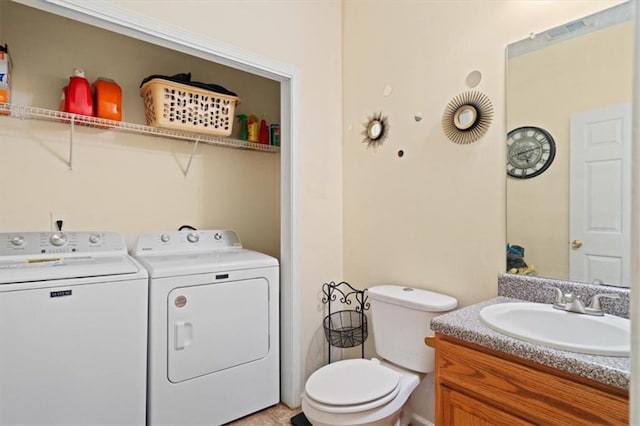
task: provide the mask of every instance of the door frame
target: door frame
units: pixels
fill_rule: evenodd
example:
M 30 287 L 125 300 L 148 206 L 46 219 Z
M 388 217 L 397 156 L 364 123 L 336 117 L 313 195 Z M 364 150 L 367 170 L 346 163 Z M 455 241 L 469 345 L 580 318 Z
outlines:
M 280 191 L 280 356 L 281 401 L 291 407 L 300 407 L 301 383 L 301 317 L 298 260 L 299 251 L 297 241 L 298 217 L 298 188 L 299 174 L 297 140 L 298 142 L 299 72 L 296 68 L 230 45 L 189 32 L 169 24 L 159 25 L 160 22 L 105 1 L 59 0 L 12 0 L 18 3 L 124 35 L 277 81 L 280 83 L 281 111 Z

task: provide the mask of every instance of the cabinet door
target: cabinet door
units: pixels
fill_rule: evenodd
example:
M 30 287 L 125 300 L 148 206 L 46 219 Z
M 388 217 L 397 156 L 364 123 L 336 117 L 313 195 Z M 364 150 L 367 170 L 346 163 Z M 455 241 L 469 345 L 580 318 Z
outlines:
M 466 401 L 493 407 L 503 413 L 535 423 L 561 426 L 572 425 L 629 425 L 629 401 L 624 391 L 606 387 L 602 384 L 588 383 L 585 379 L 484 348 L 449 337 L 437 334 L 436 339 L 436 410 L 446 410 L 450 417 L 452 412 L 479 412 L 466 407 Z M 464 404 L 459 396 L 455 404 L 443 402 L 447 389 L 462 393 L 467 397 Z M 436 416 L 442 425 L 461 424 L 466 422 L 447 421 L 447 417 L 437 411 Z M 490 424 L 499 424 L 492 414 Z
M 441 418 L 435 420 L 438 425 L 483 426 L 498 426 L 502 425 L 507 426 L 532 425 L 533 424 L 524 420 L 495 408 L 480 401 L 453 390 L 443 385 L 440 394 L 442 399 L 440 403 L 442 404 L 439 414 L 441 414 Z

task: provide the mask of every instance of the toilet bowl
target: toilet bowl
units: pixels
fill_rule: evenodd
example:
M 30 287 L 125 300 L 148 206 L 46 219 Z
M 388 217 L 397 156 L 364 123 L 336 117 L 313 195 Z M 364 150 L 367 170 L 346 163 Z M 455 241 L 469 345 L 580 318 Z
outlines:
M 383 426 L 407 424 L 410 413 L 403 413 L 402 410 L 411 394 L 421 381 L 422 375 L 392 365 L 374 358 L 370 360 L 364 359 L 356 359 L 340 361 L 316 371 L 308 380 L 302 398 L 302 409 L 308 420 L 315 426 L 335 426 L 339 425 L 350 426 Z
M 381 359 L 352 359 L 340 361 L 325 366 L 314 372 L 307 380 L 302 398 L 302 411 L 309 421 L 315 426 L 407 426 L 412 415 L 409 398 L 425 376 L 434 369 L 434 350 L 424 345 L 424 338 L 433 334 L 430 328 L 431 318 L 457 307 L 457 300 L 449 296 L 425 290 L 393 285 L 380 285 L 368 289 L 371 309 L 371 319 L 376 351 Z

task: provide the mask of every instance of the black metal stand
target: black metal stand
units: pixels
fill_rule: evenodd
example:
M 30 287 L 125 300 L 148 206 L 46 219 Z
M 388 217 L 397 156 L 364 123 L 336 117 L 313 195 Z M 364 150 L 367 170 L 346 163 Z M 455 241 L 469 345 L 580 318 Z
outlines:
M 300 413 L 294 416 L 290 419 L 290 423 L 295 426 L 312 426 L 312 425 L 308 420 L 304 414 L 304 413 L 300 412 Z
M 367 321 L 365 311 L 369 309 L 370 305 L 367 301 L 366 290 L 358 290 L 354 288 L 346 282 L 341 282 L 337 284 L 335 282 L 323 283 L 322 290 L 325 296 L 321 299 L 324 304 L 328 304 L 328 314 L 323 320 L 323 326 L 326 338 L 329 344 L 328 357 L 328 363 L 331 363 L 331 346 L 343 348 L 354 347 L 361 344 L 361 357 L 364 358 L 364 342 L 368 336 Z M 332 312 L 332 303 L 338 300 L 340 304 L 351 306 L 354 300 L 357 304 L 353 310 L 343 310 Z

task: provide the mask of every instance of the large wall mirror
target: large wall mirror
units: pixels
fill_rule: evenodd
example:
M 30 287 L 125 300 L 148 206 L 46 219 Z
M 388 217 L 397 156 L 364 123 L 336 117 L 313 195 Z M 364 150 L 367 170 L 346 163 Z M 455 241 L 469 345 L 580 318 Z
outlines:
M 632 5 L 626 2 L 509 45 L 507 49 L 507 130 L 508 134 L 507 185 L 507 237 L 509 258 L 507 272 L 581 282 L 630 287 L 631 151 L 631 115 L 633 59 L 633 36 Z

